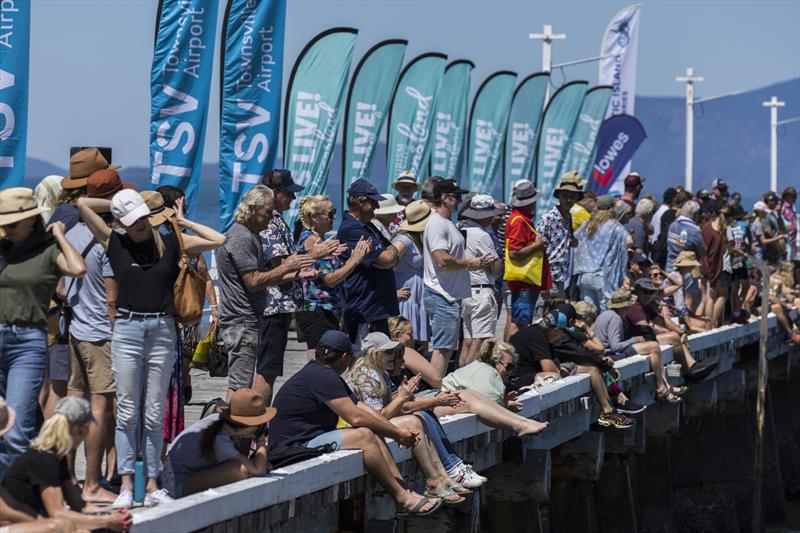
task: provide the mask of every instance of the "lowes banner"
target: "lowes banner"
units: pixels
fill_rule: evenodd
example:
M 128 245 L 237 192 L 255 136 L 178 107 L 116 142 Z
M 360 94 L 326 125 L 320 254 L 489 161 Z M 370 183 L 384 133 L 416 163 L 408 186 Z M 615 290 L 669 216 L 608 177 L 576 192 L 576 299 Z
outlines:
M 494 194 L 497 168 L 500 160 L 516 81 L 516 73 L 508 71 L 500 71 L 489 76 L 478 90 L 473 103 L 470 121 L 468 144 L 468 189 L 479 194 Z
M 24 179 L 26 151 L 28 95 L 30 15 L 31 2 L 22 0 L 17 2 L 9 1 L 0 2 L 0 79 L 0 145 L 0 189 L 9 187 L 20 186 Z
M 601 194 L 606 194 L 629 162 L 640 145 L 647 136 L 641 124 L 635 117 L 628 115 L 614 115 L 604 121 L 600 131 L 595 160 L 592 169 L 588 190 Z
M 513 183 L 521 179 L 530 179 L 533 163 L 537 136 L 549 80 L 547 73 L 538 73 L 526 77 L 515 90 L 510 112 L 505 142 L 503 179 L 504 185 L 504 192 L 503 201 L 510 201 Z
M 591 89 L 587 92 L 582 104 L 578 119 L 570 139 L 568 149 L 562 167 L 562 173 L 573 170 L 578 171 L 582 177 L 588 178 L 589 169 L 594 159 L 594 155 L 599 132 L 605 116 L 612 90 L 610 86 L 599 86 Z
M 598 84 L 612 86 L 612 95 L 606 117 L 619 114 L 634 115 L 637 57 L 640 10 L 640 5 L 633 5 L 625 8 L 617 13 L 609 24 L 604 35 L 600 49 L 600 56 L 611 55 L 598 63 Z
M 437 102 L 433 128 L 432 145 L 430 159 L 430 174 L 460 181 L 460 177 L 462 161 L 462 150 L 465 133 L 471 72 L 474 68 L 474 64 L 467 60 L 457 60 L 452 62 L 446 67 L 440 93 Z
M 387 150 L 387 190 L 391 189 L 391 184 L 401 172 L 409 171 L 418 176 L 427 168 L 430 149 L 429 138 L 445 68 L 446 56 L 438 53 L 429 53 L 418 56 L 403 69 L 390 110 Z
M 381 129 L 397 84 L 407 44 L 406 40 L 387 40 L 376 45 L 366 53 L 356 68 L 351 83 L 345 112 L 343 138 L 342 194 L 345 195 L 352 181 L 358 179 L 368 179 L 372 165 L 373 157 Z
M 293 68 L 288 85 L 284 129 L 284 166 L 292 172 L 295 182 L 305 187 L 304 195 L 324 194 L 339 122 L 357 31 L 351 28 L 334 28 L 318 35 L 310 41 L 302 51 Z M 298 212 L 298 202 L 294 201 L 286 219 L 292 228 Z
M 159 5 L 157 31 L 151 73 L 151 106 L 150 151 L 151 182 L 153 186 L 170 185 L 179 187 L 186 192 L 188 213 L 193 213 L 201 170 L 207 112 L 209 97 L 218 3 L 212 0 L 160 0 Z
M 242 195 L 260 180 L 265 171 L 273 168 L 278 147 L 281 104 L 284 36 L 286 2 L 282 0 L 228 0 L 223 24 L 221 70 L 222 75 L 219 190 L 220 198 L 220 226 L 226 229 L 232 221 L 234 211 Z
M 575 126 L 588 85 L 586 81 L 574 81 L 564 85 L 557 90 L 550 100 L 544 113 L 540 134 L 538 138 L 536 166 L 536 180 L 540 195 L 537 201 L 537 213 L 541 214 L 555 206 L 553 191 L 561 174 L 561 169 L 572 133 Z

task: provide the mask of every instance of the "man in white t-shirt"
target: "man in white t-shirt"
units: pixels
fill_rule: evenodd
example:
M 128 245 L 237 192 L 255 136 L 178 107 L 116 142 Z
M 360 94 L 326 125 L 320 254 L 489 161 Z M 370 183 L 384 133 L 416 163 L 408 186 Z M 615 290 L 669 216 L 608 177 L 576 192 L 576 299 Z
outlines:
M 469 192 L 460 188 L 455 180 L 436 179 L 433 185 L 434 209 L 425 228 L 423 252 L 424 266 L 424 305 L 431 324 L 433 349 L 431 362 L 441 376 L 445 375 L 450 357 L 458 345 L 461 314 L 461 301 L 471 296 L 469 270 L 481 270 L 494 258 L 486 255 L 467 258 L 465 252 L 465 239 L 450 218 L 456 211 L 462 195 Z

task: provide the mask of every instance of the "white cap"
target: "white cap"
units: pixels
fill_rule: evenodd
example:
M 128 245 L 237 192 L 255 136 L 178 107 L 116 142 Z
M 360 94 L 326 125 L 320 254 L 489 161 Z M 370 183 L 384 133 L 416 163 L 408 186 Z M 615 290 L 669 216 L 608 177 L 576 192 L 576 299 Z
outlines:
M 396 199 L 393 195 L 389 194 L 383 194 L 381 195 L 384 199 L 379 202 L 379 208 L 375 209 L 374 214 L 377 215 L 384 215 L 395 214 L 405 210 L 405 207 L 398 205 Z
M 111 212 L 115 219 L 125 226 L 132 226 L 139 218 L 150 216 L 150 210 L 147 206 L 143 197 L 136 191 L 129 189 L 123 189 L 115 194 L 112 198 L 111 203 Z
M 400 344 L 399 342 L 391 340 L 385 333 L 379 332 L 372 332 L 365 336 L 361 343 L 361 349 L 362 353 L 367 351 L 368 349 L 389 350 L 397 348 Z

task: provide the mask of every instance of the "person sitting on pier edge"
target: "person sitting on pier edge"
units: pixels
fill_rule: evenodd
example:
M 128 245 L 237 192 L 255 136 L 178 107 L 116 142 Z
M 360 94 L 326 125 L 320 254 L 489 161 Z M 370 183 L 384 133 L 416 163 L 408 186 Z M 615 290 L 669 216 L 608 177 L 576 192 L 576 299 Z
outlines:
M 672 345 L 675 358 L 681 365 L 684 375 L 690 380 L 700 380 L 707 376 L 716 366 L 717 362 L 697 362 L 690 351 L 687 334 L 683 327 L 670 320 L 665 320 L 663 316 L 659 314 L 657 307 L 657 301 L 658 290 L 649 278 L 640 278 L 634 285 L 633 291 L 638 300 L 630 306 L 625 316 L 626 328 L 626 335 L 631 338 L 640 336 L 647 341 L 658 341 L 661 345 Z
M 53 416 L 44 423 L 38 435 L 31 443 L 29 449 L 12 464 L 3 482 L 4 489 L 20 504 L 20 510 L 34 517 L 47 517 L 66 520 L 81 530 L 108 529 L 115 532 L 129 529 L 132 519 L 126 507 L 107 512 L 84 501 L 81 496 L 81 489 L 71 478 L 67 464 L 67 455 L 74 452 L 86 438 L 90 424 L 95 423 L 89 402 L 82 398 L 67 396 L 56 403 Z
M 173 497 L 177 498 L 251 477 L 264 476 L 268 471 L 266 439 L 266 424 L 276 415 L 276 409 L 267 407 L 262 395 L 250 388 L 241 388 L 232 394 L 229 405 L 220 411 L 199 420 L 179 434 L 168 451 L 162 474 L 163 483 Z M 243 448 L 250 450 L 255 440 L 255 450 L 249 457 L 238 450 Z
M 626 314 L 630 306 L 636 303 L 637 297 L 627 289 L 621 288 L 613 293 L 608 305 L 608 309 L 600 314 L 595 321 L 593 330 L 605 349 L 609 351 L 612 357 L 616 360 L 639 354 L 649 359 L 656 385 L 657 399 L 675 404 L 681 401 L 680 395 L 686 392 L 686 387 L 671 387 L 666 379 L 660 347 L 657 341 L 647 341 L 643 336 L 625 337 L 623 318 Z
M 400 515 L 429 515 L 441 506 L 441 499 L 425 497 L 411 490 L 405 483 L 383 438 L 393 438 L 401 447 L 414 448 L 417 444 L 417 434 L 409 429 L 400 428 L 374 413 L 371 408 L 357 401 L 352 392 L 341 377 L 350 365 L 353 347 L 348 335 L 340 331 L 325 332 L 317 345 L 315 357 L 282 385 L 275 398 L 274 405 L 278 412 L 270 425 L 270 446 L 299 444 L 312 447 L 329 444 L 336 450 L 353 449 L 362 450 L 365 468 L 383 487 L 393 499 Z M 337 429 L 339 417 L 352 427 Z
M 634 420 L 615 409 L 608 392 L 603 370 L 613 368 L 613 359 L 602 356 L 585 348 L 582 343 L 586 336 L 580 336 L 578 341 L 566 332 L 575 320 L 576 314 L 574 307 L 567 303 L 560 303 L 547 310 L 541 322 L 520 329 L 510 340 L 511 345 L 519 348 L 520 362 L 509 379 L 509 389 L 516 391 L 533 384 L 540 373 L 542 378 L 560 378 L 562 374 L 561 363 L 573 363 L 576 372 L 589 374 L 591 388 L 600 404 L 602 412 L 598 420 L 598 425 L 623 429 L 633 426 Z
M 372 332 L 362 340 L 362 355 L 355 362 L 347 375 L 347 382 L 359 402 L 371 408 L 395 425 L 412 430 L 419 435 L 419 441 L 412 452 L 426 479 L 426 496 L 442 498 L 443 503 L 450 504 L 462 503 L 464 499 L 459 493 L 469 494 L 469 490 L 455 482 L 448 472 L 456 473 L 458 468 L 464 462 L 443 442 L 447 439 L 436 417 L 424 412 L 413 414 L 416 410 L 408 406 L 417 391 L 421 376 L 404 377 L 395 388 L 391 377 L 399 377 L 402 366 L 402 345 L 380 332 Z M 460 401 L 456 393 L 445 393 L 437 396 L 438 400 L 434 405 L 458 405 Z M 468 488 L 476 488 L 486 479 L 482 477 L 482 481 Z

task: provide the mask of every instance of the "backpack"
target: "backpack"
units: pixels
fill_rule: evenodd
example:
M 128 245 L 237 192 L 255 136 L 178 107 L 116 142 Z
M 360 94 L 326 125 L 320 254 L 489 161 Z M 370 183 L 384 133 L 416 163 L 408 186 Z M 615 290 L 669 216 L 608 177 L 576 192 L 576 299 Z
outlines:
M 297 444 L 291 445 L 285 445 L 281 444 L 268 446 L 267 459 L 271 465 L 271 469 L 276 469 L 320 456 L 320 455 L 333 452 L 335 449 L 331 443 L 315 447 L 309 447 Z

